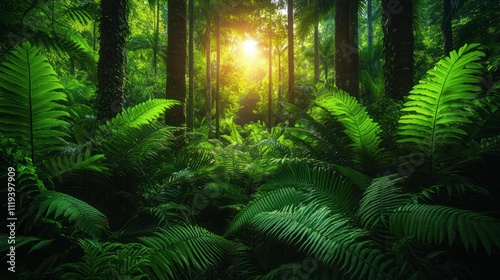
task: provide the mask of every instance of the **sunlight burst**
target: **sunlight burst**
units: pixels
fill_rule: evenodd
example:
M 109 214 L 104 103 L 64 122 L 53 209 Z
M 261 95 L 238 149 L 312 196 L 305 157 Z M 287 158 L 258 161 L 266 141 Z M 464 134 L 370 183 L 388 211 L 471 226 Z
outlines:
M 242 45 L 244 53 L 247 55 L 256 55 L 257 53 L 257 48 L 258 42 L 252 39 L 248 39 L 244 41 Z

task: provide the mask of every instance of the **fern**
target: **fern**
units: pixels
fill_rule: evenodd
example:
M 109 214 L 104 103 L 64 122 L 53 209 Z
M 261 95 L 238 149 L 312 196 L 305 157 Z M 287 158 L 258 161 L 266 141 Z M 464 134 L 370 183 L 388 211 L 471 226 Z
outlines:
M 192 270 L 203 270 L 214 265 L 230 252 L 232 244 L 231 242 L 202 228 L 197 226 L 186 225 L 184 226 L 174 226 L 155 232 L 154 236 L 150 237 L 139 237 L 140 242 L 152 250 L 150 261 L 151 267 L 156 277 L 162 279 L 167 277 L 171 279 L 177 278 L 184 273 L 188 273 Z
M 26 147 L 34 163 L 38 164 L 45 157 L 62 149 L 66 142 L 64 138 L 68 136 L 64 130 L 68 124 L 63 118 L 70 115 L 63 110 L 62 102 L 66 101 L 66 95 L 58 90 L 62 89 L 55 72 L 45 57 L 39 54 L 39 49 L 26 42 L 17 47 L 8 58 L 0 67 L 0 128 L 6 137 L 15 139 L 20 147 Z
M 252 227 L 283 242 L 293 245 L 327 265 L 340 267 L 350 279 L 396 279 L 397 269 L 393 261 L 384 257 L 382 252 L 374 241 L 364 240 L 367 236 L 367 232 L 349 226 L 350 220 L 335 214 L 325 208 L 312 204 L 304 207 L 287 207 L 281 211 L 259 213 L 251 222 Z
M 44 169 L 48 174 L 51 178 L 62 177 L 66 174 L 83 171 L 86 170 L 101 173 L 105 172 L 107 169 L 101 162 L 104 156 L 103 154 L 91 155 L 90 151 L 88 148 L 85 152 L 81 152 L 74 155 L 68 156 L 64 156 L 48 159 L 43 161 Z
M 428 71 L 426 76 L 410 92 L 408 99 L 402 110 L 405 114 L 399 120 L 400 125 L 398 133 L 401 138 L 398 142 L 410 144 L 410 149 L 422 150 L 428 157 L 433 173 L 443 159 L 444 149 L 459 147 L 463 142 L 463 136 L 468 133 L 462 129 L 463 125 L 471 122 L 471 110 L 476 93 L 480 91 L 479 83 L 482 72 L 482 67 L 478 61 L 485 56 L 483 52 L 477 50 L 478 44 L 472 44 L 463 46 L 458 52 L 452 51 L 448 57 L 438 62 L 435 68 Z M 446 153 L 451 152 L 447 149 Z
M 413 204 L 402 207 L 397 210 L 390 216 L 389 223 L 390 229 L 397 234 L 406 236 L 410 238 L 414 238 L 421 242 L 429 243 L 440 244 L 447 238 L 448 244 L 450 247 L 458 238 L 466 249 L 470 247 L 476 250 L 479 242 L 489 255 L 494 246 L 500 249 L 500 237 L 497 232 L 500 232 L 500 221 L 487 215 L 468 210 L 446 206 Z
M 362 170 L 370 174 L 376 174 L 383 165 L 383 158 L 382 149 L 379 147 L 380 141 L 379 135 L 380 129 L 379 125 L 370 118 L 364 107 L 361 106 L 356 99 L 345 92 L 338 90 L 332 95 L 326 95 L 316 101 L 318 105 L 337 117 L 339 122 L 342 123 L 345 128 L 344 132 L 348 135 L 352 142 L 350 145 L 354 151 L 354 161 L 361 165 Z
M 99 237 L 105 231 L 109 229 L 107 217 L 98 210 L 85 202 L 74 197 L 66 194 L 54 191 L 47 191 L 39 194 L 30 206 L 30 211 L 34 213 L 33 224 L 48 218 L 51 217 L 55 219 L 65 218 L 71 223 L 73 223 L 77 232 L 81 232 L 91 237 Z
M 389 218 L 393 211 L 408 202 L 409 196 L 403 192 L 401 187 L 397 187 L 396 184 L 401 181 L 401 178 L 396 175 L 391 175 L 377 178 L 373 180 L 372 184 L 365 190 L 363 199 L 361 200 L 357 215 L 363 227 L 370 230 L 378 226 L 382 226 L 387 227 Z
M 293 188 L 282 188 L 261 195 L 257 197 L 244 209 L 239 212 L 233 220 L 229 226 L 224 236 L 228 236 L 247 225 L 252 219 L 257 214 L 262 212 L 276 210 L 281 209 L 286 206 L 295 205 L 299 205 L 300 201 L 300 197 L 298 191 Z

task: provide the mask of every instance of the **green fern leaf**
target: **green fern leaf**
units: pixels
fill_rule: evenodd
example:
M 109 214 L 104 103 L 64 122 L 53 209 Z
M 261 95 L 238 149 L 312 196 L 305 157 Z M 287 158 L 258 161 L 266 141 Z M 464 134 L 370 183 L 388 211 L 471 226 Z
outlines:
M 476 93 L 480 91 L 479 83 L 483 68 L 478 61 L 486 55 L 478 49 L 477 43 L 463 46 L 458 52 L 452 51 L 448 57 L 438 62 L 435 68 L 428 71 L 426 76 L 410 92 L 408 99 L 402 110 L 405 114 L 399 120 L 400 127 L 398 133 L 401 138 L 398 142 L 410 144 L 410 149 L 417 149 L 422 151 L 426 154 L 433 169 L 437 167 L 443 154 L 439 155 L 439 149 L 452 148 L 461 144 L 463 137 L 468 132 L 461 129 L 463 125 L 471 122 L 471 111 L 467 108 L 472 108 Z
M 455 242 L 457 237 L 466 249 L 470 247 L 476 250 L 479 242 L 490 255 L 493 246 L 500 248 L 500 221 L 490 216 L 472 211 L 447 206 L 414 204 L 405 206 L 398 209 L 389 219 L 390 224 L 390 229 L 397 234 L 406 236 L 410 238 L 414 238 L 421 242 L 439 244 L 441 244 L 446 238 L 450 246 Z
M 140 242 L 150 248 L 153 252 L 151 256 L 150 264 L 157 278 L 162 279 L 168 276 L 170 280 L 183 273 L 188 273 L 189 270 L 202 270 L 214 265 L 229 253 L 233 245 L 231 242 L 200 227 L 188 225 L 183 226 L 173 226 L 165 229 L 161 229 L 152 237 L 143 237 L 139 238 Z
M 101 162 L 104 157 L 104 154 L 91 155 L 90 150 L 88 149 L 84 152 L 80 152 L 75 155 L 67 156 L 63 156 L 44 160 L 43 164 L 47 173 L 51 178 L 62 177 L 69 174 L 86 170 L 101 173 L 105 172 L 107 169 Z
M 69 116 L 60 103 L 66 101 L 66 95 L 60 91 L 62 87 L 55 72 L 45 57 L 39 54 L 39 50 L 28 43 L 24 43 L 16 48 L 9 57 L 0 67 L 0 129 L 6 137 L 15 139 L 18 145 L 30 153 L 32 160 L 36 164 L 49 155 L 62 149 L 66 142 L 64 138 L 68 136 L 64 130 L 69 123 L 62 118 Z
M 77 230 L 89 235 L 91 237 L 98 237 L 105 231 L 109 229 L 107 217 L 98 210 L 85 202 L 70 195 L 54 191 L 47 191 L 41 193 L 35 197 L 34 202 L 30 205 L 30 209 L 35 213 L 34 219 L 34 223 L 50 216 L 56 219 L 64 217 L 74 224 Z
M 386 258 L 375 242 L 366 240 L 368 233 L 350 226 L 350 219 L 338 214 L 334 214 L 326 208 L 312 204 L 301 208 L 287 207 L 281 211 L 265 212 L 256 215 L 251 222 L 252 227 L 285 243 L 298 246 L 299 250 L 303 251 L 329 266 L 337 266 L 353 279 L 395 279 L 397 269 L 393 260 Z
M 379 125 L 370 118 L 364 107 L 361 106 L 356 99 L 345 92 L 340 90 L 331 95 L 326 95 L 320 98 L 315 103 L 337 117 L 339 122 L 342 123 L 345 128 L 344 132 L 348 135 L 352 142 L 350 145 L 354 151 L 354 161 L 361 165 L 362 169 L 369 174 L 376 174 L 383 165 L 383 159 L 382 148 L 379 147 L 380 141 L 379 135 L 380 129 Z

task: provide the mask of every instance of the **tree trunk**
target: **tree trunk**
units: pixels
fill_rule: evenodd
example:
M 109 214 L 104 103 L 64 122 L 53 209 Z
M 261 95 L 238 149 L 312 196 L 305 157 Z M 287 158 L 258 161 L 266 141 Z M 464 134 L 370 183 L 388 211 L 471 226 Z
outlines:
M 385 79 L 385 95 L 392 98 L 401 99 L 409 93 L 413 86 L 414 63 L 413 52 L 414 41 L 413 30 L 413 25 L 412 0 L 400 0 L 395 3 L 394 0 L 382 0 L 384 10 L 383 14 L 384 50 L 385 62 L 383 68 Z
M 167 58 L 167 90 L 166 95 L 168 99 L 174 99 L 182 102 L 183 106 L 175 106 L 172 108 L 167 110 L 165 115 L 166 123 L 173 126 L 184 126 L 186 122 L 185 112 L 186 86 L 185 78 L 186 72 L 186 52 L 187 30 L 186 21 L 187 9 L 186 0 L 168 0 L 168 35 Z
M 206 63 L 206 101 L 205 99 L 206 105 L 206 119 L 208 130 L 208 137 L 210 138 L 212 135 L 212 84 L 211 61 L 211 47 L 210 24 L 210 18 L 211 17 L 207 16 L 206 23 L 206 39 L 205 43 L 206 47 L 206 57 L 205 55 Z
M 294 22 L 293 0 L 287 0 L 287 21 L 288 27 L 287 25 L 288 41 L 288 76 L 288 102 L 295 103 L 294 84 L 294 26 L 293 28 Z
M 216 75 L 215 104 L 215 113 L 216 123 L 215 134 L 216 139 L 220 139 L 220 72 L 221 58 L 220 25 L 220 15 L 216 15 L 215 29 L 216 43 Z
M 153 46 L 153 61 L 154 75 L 156 78 L 157 74 L 157 63 L 159 48 L 159 38 L 160 8 L 160 0 L 156 0 L 156 9 L 155 14 L 156 12 L 155 21 L 154 35 Z
M 372 62 L 373 42 L 373 36 L 374 38 L 373 31 L 373 5 L 372 0 L 367 0 L 367 20 L 368 30 L 367 34 L 368 42 L 367 41 L 368 47 L 368 52 L 370 59 L 369 58 L 368 70 L 371 76 L 372 74 L 373 76 L 374 68 L 374 64 L 373 66 L 371 62 Z
M 102 124 L 112 118 L 122 110 L 125 102 L 124 95 L 125 65 L 126 67 L 126 39 L 128 35 L 128 28 L 127 23 L 128 13 L 127 0 L 101 0 L 100 44 L 98 68 L 97 103 L 97 112 L 98 118 Z
M 187 124 L 189 132 L 194 130 L 194 0 L 189 0 L 189 77 L 188 98 L 188 102 L 187 113 L 188 111 L 187 120 Z
M 452 0 L 443 0 L 443 15 L 441 28 L 443 33 L 443 45 L 444 55 L 447 56 L 453 49 L 453 43 L 452 22 L 451 24 L 452 18 Z
M 268 120 L 267 120 L 269 131 L 272 127 L 272 117 L 273 113 L 272 106 L 272 98 L 273 84 L 273 80 L 272 69 L 273 71 L 272 62 L 273 64 L 272 55 L 273 44 L 272 41 L 272 15 L 270 11 L 269 18 L 269 47 L 268 62 L 269 66 L 268 81 L 269 79 L 268 86 Z
M 319 34 L 319 24 L 315 22 L 314 29 L 314 82 L 317 83 L 320 81 L 320 46 L 319 39 L 320 41 Z
M 358 63 L 359 59 L 358 46 L 358 30 L 357 15 L 358 1 L 346 0 L 337 0 L 335 6 L 336 13 L 335 18 L 335 83 L 338 88 L 347 92 L 353 96 L 358 97 L 359 95 L 359 82 Z

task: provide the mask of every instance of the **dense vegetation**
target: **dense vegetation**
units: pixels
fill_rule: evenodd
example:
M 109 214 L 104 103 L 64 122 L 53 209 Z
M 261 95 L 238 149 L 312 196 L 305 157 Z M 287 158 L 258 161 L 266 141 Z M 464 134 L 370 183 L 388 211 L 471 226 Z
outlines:
M 500 1 L 403 0 L 361 1 L 325 0 L 251 1 L 121 0 L 54 0 L 16 1 L 8 0 L 0 2 L 0 172 L 2 205 L 7 226 L 15 219 L 15 229 L 3 226 L 1 243 L 6 279 L 496 279 L 500 273 L 500 174 L 500 90 L 497 84 L 500 68 Z

